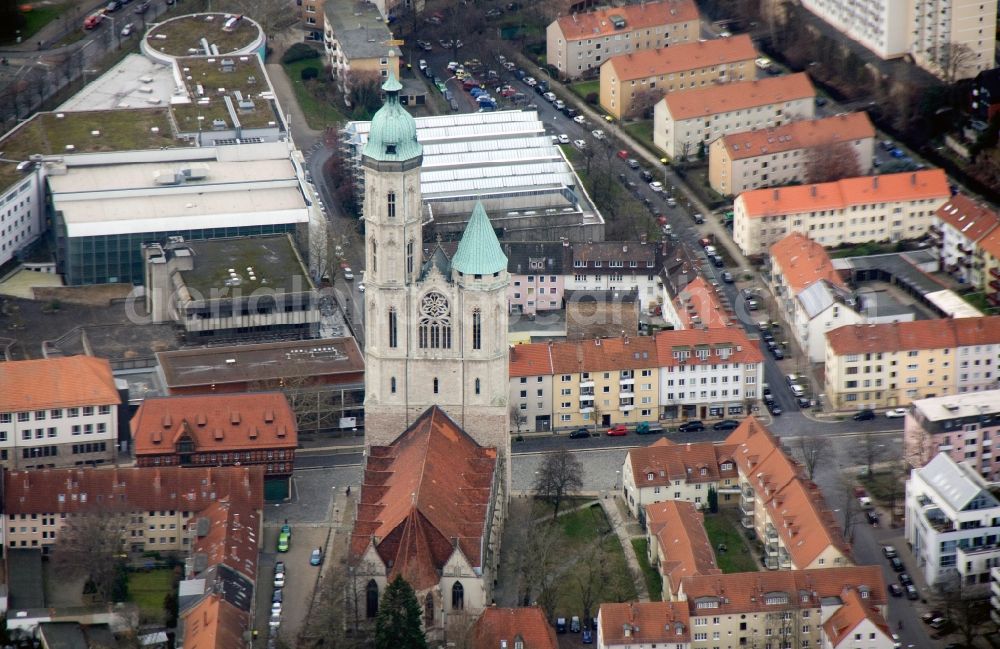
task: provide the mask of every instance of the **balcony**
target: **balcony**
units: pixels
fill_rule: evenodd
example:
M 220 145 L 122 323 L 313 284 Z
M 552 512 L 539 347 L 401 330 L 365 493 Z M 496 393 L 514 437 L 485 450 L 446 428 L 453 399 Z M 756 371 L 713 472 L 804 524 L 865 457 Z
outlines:
M 989 282 L 989 286 L 994 289 L 999 290 L 1000 290 L 1000 279 L 994 279 Z M 992 270 L 991 273 L 992 275 Z
M 595 396 L 593 392 L 584 392 L 578 396 L 579 400 L 584 401 L 593 401 Z
M 626 413 L 632 411 L 636 407 L 632 404 L 622 404 L 619 406 L 619 410 Z
M 742 526 L 746 529 L 754 529 L 754 518 L 751 516 L 741 516 L 741 522 Z
M 957 245 L 957 249 L 964 254 L 968 255 L 972 254 L 973 250 L 964 243 L 960 243 Z
M 970 260 L 966 258 L 961 258 L 958 263 L 962 266 L 967 268 L 971 266 L 972 264 Z
M 581 405 L 581 406 L 578 412 L 581 414 L 588 414 L 594 412 L 593 403 L 588 405 Z
M 591 388 L 595 387 L 595 383 L 593 379 L 582 379 L 578 386 L 581 388 Z
M 634 386 L 635 380 L 633 376 L 628 378 L 621 378 L 619 382 L 620 387 Z
M 987 301 L 996 306 L 1000 306 L 1000 291 L 992 293 L 987 295 Z
M 991 268 L 989 272 L 991 276 L 995 278 L 1000 279 L 1000 266 L 995 267 Z
M 754 506 L 752 501 L 748 502 L 741 498 L 739 505 L 739 510 L 742 515 L 750 517 L 753 517 L 754 513 Z

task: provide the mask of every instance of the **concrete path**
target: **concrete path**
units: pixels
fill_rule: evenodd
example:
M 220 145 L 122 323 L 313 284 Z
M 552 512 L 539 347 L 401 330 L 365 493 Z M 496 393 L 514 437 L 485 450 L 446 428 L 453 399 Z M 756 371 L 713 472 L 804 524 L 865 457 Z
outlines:
M 644 574 L 636 555 L 635 550 L 631 542 L 633 537 L 629 534 L 627 527 L 627 521 L 622 517 L 619 509 L 615 503 L 615 495 L 609 491 L 600 498 L 600 502 L 621 544 L 628 565 L 634 581 L 638 601 L 650 601 L 649 593 L 646 586 Z
M 302 30 L 292 27 L 281 32 L 272 37 L 269 43 L 272 49 L 272 53 L 265 67 L 275 93 L 286 116 L 290 117 L 292 137 L 299 149 L 304 151 L 308 149 L 321 138 L 322 131 L 310 128 L 299 105 L 293 89 L 292 84 L 280 62 L 282 56 L 289 46 L 296 42 L 302 42 Z

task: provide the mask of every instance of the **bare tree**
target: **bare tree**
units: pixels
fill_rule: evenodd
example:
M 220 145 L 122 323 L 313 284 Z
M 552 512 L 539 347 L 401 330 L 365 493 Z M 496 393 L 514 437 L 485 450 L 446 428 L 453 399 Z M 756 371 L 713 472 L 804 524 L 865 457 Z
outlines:
M 830 444 L 828 438 L 817 435 L 806 435 L 804 434 L 799 436 L 798 443 L 798 449 L 802 455 L 803 465 L 810 480 L 813 479 L 819 462 L 825 457 L 829 458 Z
M 603 539 L 598 539 L 589 549 L 573 572 L 574 579 L 579 589 L 581 603 L 583 607 L 584 619 L 589 620 L 608 579 L 609 573 L 607 562 L 603 560 L 602 545 Z
M 520 410 L 516 404 L 511 404 L 510 409 L 510 418 L 515 424 L 517 433 L 520 435 L 523 431 L 523 427 L 526 423 L 527 420 L 525 416 L 521 414 Z
M 557 590 L 554 571 L 557 559 L 556 546 L 558 531 L 554 523 L 547 522 L 533 525 L 527 531 L 525 552 L 518 554 L 518 571 L 519 597 L 522 605 L 527 606 L 537 602 L 552 616 Z
M 582 463 L 571 453 L 564 449 L 547 455 L 537 475 L 534 487 L 537 496 L 550 502 L 553 506 L 553 520 L 557 517 L 562 503 L 569 497 L 577 493 L 582 487 Z
M 330 646 L 351 649 L 365 645 L 365 635 L 360 628 L 359 621 L 354 616 L 360 605 L 359 601 L 363 588 L 357 584 L 362 578 L 353 573 L 349 573 L 345 565 L 341 561 L 335 569 L 327 570 L 319 585 L 320 591 L 316 598 L 295 646 L 305 649 L 317 649 Z M 349 628 L 354 632 L 347 634 Z
M 940 48 L 935 62 L 941 70 L 945 80 L 948 84 L 952 84 L 959 80 L 973 76 L 976 70 L 975 66 L 976 54 L 969 46 L 964 43 L 952 41 Z
M 861 436 L 858 451 L 865 465 L 868 477 L 872 475 L 874 465 L 880 462 L 887 457 L 888 447 L 884 444 L 870 431 L 866 431 Z
M 908 475 L 908 468 L 905 460 L 899 459 L 889 463 L 888 471 L 884 480 L 883 493 L 887 500 L 890 511 L 890 525 L 895 524 L 897 517 L 896 511 L 898 506 L 903 504 L 905 496 L 905 485 Z
M 862 168 L 856 151 L 850 142 L 836 142 L 817 146 L 810 149 L 806 157 L 805 166 L 805 182 L 810 183 L 817 183 L 834 181 L 844 178 L 857 177 L 862 175 Z
M 376 112 L 382 105 L 382 95 L 381 86 L 383 82 L 377 71 L 355 71 L 348 73 L 344 81 L 344 85 L 348 90 L 345 100 L 358 118 L 368 118 Z
M 66 519 L 66 524 L 59 533 L 53 551 L 52 561 L 57 574 L 72 577 L 86 577 L 102 601 L 109 602 L 121 595 L 121 580 L 125 578 L 125 535 L 129 517 L 123 513 L 106 510 L 72 515 Z
M 953 625 L 953 633 L 961 638 L 964 646 L 973 647 L 977 637 L 996 631 L 996 625 L 990 621 L 990 603 L 988 598 L 989 592 L 985 585 L 964 584 L 959 573 L 954 573 L 937 587 L 937 595 L 933 598 L 938 608 Z
M 647 118 L 651 116 L 654 107 L 659 100 L 663 98 L 664 94 L 663 90 L 658 90 L 651 88 L 647 88 L 637 92 L 632 101 L 628 116 L 622 117 L 632 117 Z

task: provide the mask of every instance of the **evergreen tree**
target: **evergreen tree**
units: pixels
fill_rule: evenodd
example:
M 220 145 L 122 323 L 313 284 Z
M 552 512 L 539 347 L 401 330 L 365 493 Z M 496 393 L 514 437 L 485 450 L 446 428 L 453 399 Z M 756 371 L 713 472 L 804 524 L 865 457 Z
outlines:
M 708 501 L 709 511 L 712 513 L 717 513 L 718 509 L 718 494 L 715 488 L 710 486 L 708 492 Z
M 427 643 L 421 624 L 421 609 L 412 586 L 399 575 L 388 586 L 384 592 L 376 618 L 375 633 L 375 649 L 427 649 Z

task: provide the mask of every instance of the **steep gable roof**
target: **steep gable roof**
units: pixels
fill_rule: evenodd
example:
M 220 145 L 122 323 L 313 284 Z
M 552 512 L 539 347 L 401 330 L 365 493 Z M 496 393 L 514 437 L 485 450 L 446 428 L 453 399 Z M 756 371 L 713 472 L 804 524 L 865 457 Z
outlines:
M 846 284 L 840 274 L 834 267 L 829 256 L 823 247 L 802 233 L 793 232 L 771 246 L 770 253 L 774 265 L 780 268 L 781 275 L 793 294 L 802 291 L 818 281 L 824 280 L 835 286 L 845 288 Z
M 668 486 L 675 480 L 683 480 L 690 483 L 715 482 L 723 478 L 737 478 L 738 474 L 733 458 L 734 445 L 719 445 L 709 442 L 678 444 L 671 443 L 661 444 L 661 440 L 649 446 L 630 449 L 627 456 L 632 468 L 633 477 L 638 488 Z M 731 470 L 723 471 L 720 466 L 728 461 L 732 466 Z
M 691 575 L 722 574 L 716 563 L 716 557 L 704 527 L 704 517 L 691 502 L 676 500 L 669 500 L 665 502 L 646 504 L 646 521 L 650 533 L 656 537 L 663 556 L 660 570 L 667 580 L 675 597 L 679 591 L 683 577 Z
M 697 365 L 711 365 L 721 363 L 756 363 L 764 361 L 759 346 L 751 341 L 741 327 L 726 327 L 703 330 L 676 330 L 659 332 L 655 337 L 660 366 Z M 709 352 L 703 360 L 696 352 L 701 349 Z
M 937 209 L 935 216 L 942 221 L 960 232 L 964 238 L 972 242 L 978 242 L 1000 225 L 1000 218 L 995 211 L 963 194 L 959 193 L 951 197 L 952 198 Z
M 677 91 L 669 93 L 661 101 L 665 102 L 670 116 L 674 120 L 684 120 L 717 114 L 814 97 L 816 93 L 806 73 L 795 73 L 775 77 L 722 84 Z
M 599 632 L 604 646 L 625 644 L 630 645 L 641 645 L 645 643 L 672 643 L 683 644 L 691 642 L 689 608 L 682 602 L 634 602 L 632 603 L 601 603 Z
M 699 20 L 699 13 L 693 0 L 666 0 L 661 2 L 654 2 L 603 9 L 585 13 L 577 13 L 561 17 L 556 21 L 566 40 L 570 41 L 595 38 L 612 34 L 618 31 L 644 30 L 658 26 Z M 621 16 L 626 22 L 624 30 L 617 30 L 611 20 L 612 16 Z
M 733 319 L 731 313 L 723 304 L 716 288 L 710 285 L 702 275 L 698 275 L 695 279 L 690 282 L 680 291 L 674 300 L 675 310 L 685 329 L 702 328 L 721 328 L 728 327 Z
M 106 359 L 80 355 L 75 356 L 30 360 L 0 362 L 0 412 L 12 412 L 38 409 L 106 405 L 118 405 L 121 401 L 109 363 Z
M 610 371 L 659 367 L 655 342 L 648 337 L 620 337 L 594 340 L 555 342 L 550 347 L 554 374 L 605 371 Z
M 869 621 L 888 638 L 891 633 L 887 624 L 879 609 L 871 604 L 869 600 L 863 599 L 858 591 L 852 588 L 846 588 L 841 597 L 843 605 L 827 619 L 823 626 L 832 646 L 836 649 L 842 641 L 850 638 L 850 634 L 865 620 Z M 853 642 L 850 646 L 854 646 Z
M 455 550 L 459 548 L 474 568 L 482 566 L 481 550 L 497 463 L 496 449 L 481 447 L 438 407 L 433 405 L 390 445 L 371 447 L 366 464 L 351 544 L 352 560 L 357 561 L 373 542 L 384 563 L 391 565 L 389 579 L 401 574 L 417 591 L 440 582 L 439 572 Z
M 228 602 L 219 593 L 212 593 L 181 614 L 181 621 L 183 632 L 184 647 L 188 649 L 229 649 L 246 645 L 245 637 L 250 631 L 250 615 Z
M 532 607 L 508 608 L 489 607 L 484 610 L 472 629 L 472 649 L 501 649 L 505 640 L 507 649 L 515 649 L 515 638 L 523 643 L 523 649 L 558 649 L 558 644 L 554 629 L 549 623 L 543 610 L 536 606 Z
M 728 38 L 686 43 L 680 43 L 658 49 L 647 49 L 612 57 L 603 64 L 614 69 L 619 81 L 625 81 L 650 77 L 689 70 L 753 60 L 757 55 L 750 36 L 746 34 L 739 34 Z
M 258 534 L 260 527 L 259 511 L 244 499 L 226 497 L 211 504 L 195 517 L 200 520 L 204 519 L 206 523 L 194 522 L 198 527 L 192 547 L 192 552 L 201 553 L 207 557 L 206 565 L 225 565 L 252 581 L 256 578 L 257 563 L 260 549 Z M 207 530 L 202 534 L 202 526 L 207 526 Z
M 552 344 L 547 343 L 529 343 L 512 346 L 509 353 L 509 373 L 510 377 L 545 376 L 554 374 L 551 352 Z

